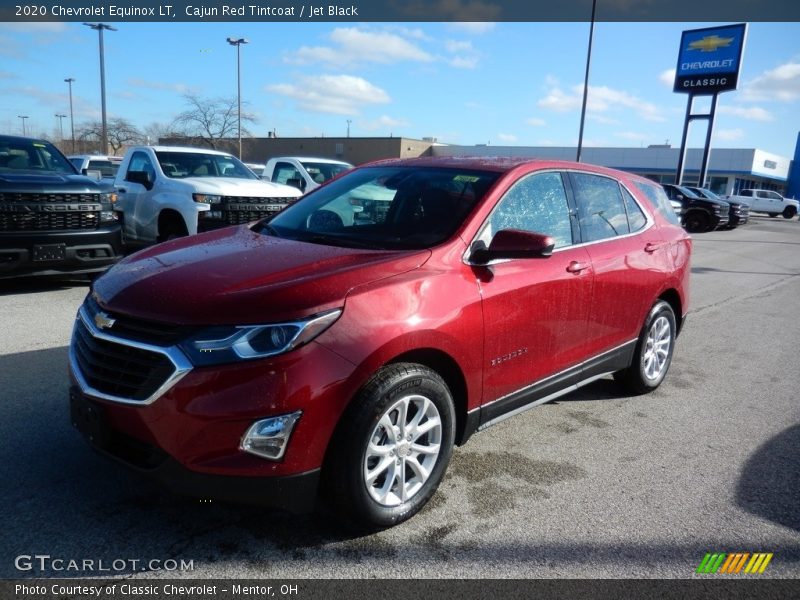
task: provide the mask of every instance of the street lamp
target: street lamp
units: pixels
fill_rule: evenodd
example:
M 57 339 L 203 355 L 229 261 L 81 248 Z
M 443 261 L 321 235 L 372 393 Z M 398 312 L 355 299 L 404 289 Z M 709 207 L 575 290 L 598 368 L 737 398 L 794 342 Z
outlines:
M 108 143 L 107 128 L 106 109 L 105 86 L 104 51 L 103 30 L 118 31 L 114 27 L 101 23 L 82 23 L 86 26 L 98 31 L 99 35 L 100 74 L 101 84 L 101 108 L 102 118 L 101 141 L 102 150 L 104 154 L 108 154 Z
M 72 83 L 76 80 L 73 78 L 67 78 L 63 80 L 68 83 L 69 88 L 70 110 L 71 135 L 72 141 L 72 152 L 75 153 L 75 143 L 74 120 L 73 104 L 72 89 Z
M 23 136 L 26 136 L 26 129 L 25 120 L 29 118 L 27 115 L 18 115 L 18 116 L 22 121 L 22 126 Z
M 238 118 L 238 136 L 239 158 L 241 161 L 242 157 L 242 146 L 241 123 L 241 80 L 240 57 L 240 45 L 249 43 L 247 39 L 243 38 L 238 38 L 228 37 L 227 42 L 231 45 L 236 46 L 237 50 L 237 86 L 238 108 L 237 112 Z
M 60 134 L 60 139 L 62 143 L 64 139 L 63 132 L 63 119 L 68 115 L 62 114 L 58 114 L 57 112 L 54 117 L 58 118 Z
M 351 137 L 350 136 L 350 126 L 353 120 L 347 119 L 347 138 Z

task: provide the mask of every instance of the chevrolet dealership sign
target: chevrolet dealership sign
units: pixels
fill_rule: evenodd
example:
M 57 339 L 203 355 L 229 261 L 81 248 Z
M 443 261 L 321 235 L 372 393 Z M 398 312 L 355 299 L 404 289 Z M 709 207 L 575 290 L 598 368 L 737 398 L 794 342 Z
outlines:
M 747 24 L 741 24 L 684 31 L 682 35 L 673 91 L 696 94 L 712 94 L 736 89 L 738 77 L 745 41 Z

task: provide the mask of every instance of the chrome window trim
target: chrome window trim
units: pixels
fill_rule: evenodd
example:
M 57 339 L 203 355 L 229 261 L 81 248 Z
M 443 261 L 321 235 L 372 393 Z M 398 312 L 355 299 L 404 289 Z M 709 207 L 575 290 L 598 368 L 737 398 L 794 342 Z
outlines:
M 563 169 L 554 168 L 536 171 L 523 175 L 520 179 L 529 175 L 554 172 L 565 175 L 571 173 L 593 175 L 613 180 L 629 193 L 646 218 L 646 222 L 644 226 L 634 232 L 603 239 L 580 243 L 554 248 L 553 254 L 575 248 L 585 247 L 600 243 L 629 238 L 644 233 L 655 225 L 655 220 L 650 212 L 624 182 L 610 175 L 583 170 L 567 168 Z M 500 259 L 491 261 L 485 264 L 478 264 L 471 262 L 469 258 L 472 245 L 477 241 L 486 224 L 496 209 L 497 204 L 492 209 L 478 229 L 471 242 L 467 244 L 467 248 L 462 258 L 462 262 L 469 266 L 487 267 L 512 261 L 529 259 Z M 516 180 L 512 186 L 517 183 Z M 503 197 L 498 202 L 502 201 Z
M 73 327 L 72 342 L 69 349 L 69 357 L 70 369 L 78 384 L 82 393 L 95 398 L 128 405 L 140 406 L 152 404 L 178 383 L 193 367 L 189 360 L 176 346 L 162 347 L 126 339 L 107 334 L 98 329 L 86 312 L 85 306 L 81 305 Z M 103 341 L 163 355 L 171 362 L 175 370 L 156 391 L 147 398 L 139 401 L 102 392 L 94 388 L 88 383 L 80 370 L 74 348 L 75 330 L 79 319 L 93 337 Z

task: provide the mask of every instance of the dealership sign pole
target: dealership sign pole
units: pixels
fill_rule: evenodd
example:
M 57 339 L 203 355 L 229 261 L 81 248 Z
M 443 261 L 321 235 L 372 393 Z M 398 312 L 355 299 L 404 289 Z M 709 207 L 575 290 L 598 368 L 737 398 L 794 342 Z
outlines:
M 678 164 L 676 174 L 676 184 L 682 184 L 689 124 L 693 120 L 707 120 L 708 124 L 698 184 L 702 188 L 706 182 L 711 140 L 717 103 L 717 98 L 719 93 L 736 89 L 746 36 L 747 23 L 684 31 L 682 34 L 673 92 L 688 93 L 687 105 Z M 711 94 L 711 107 L 709 113 L 699 114 L 692 114 L 694 97 Z

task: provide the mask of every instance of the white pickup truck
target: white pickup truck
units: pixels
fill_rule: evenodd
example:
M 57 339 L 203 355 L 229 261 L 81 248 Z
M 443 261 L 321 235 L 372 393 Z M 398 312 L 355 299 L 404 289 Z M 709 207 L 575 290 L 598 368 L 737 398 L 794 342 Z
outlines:
M 796 200 L 785 198 L 775 191 L 754 189 L 741 190 L 738 195 L 731 195 L 726 197 L 743 203 L 748 205 L 751 211 L 767 213 L 771 217 L 776 217 L 781 214 L 785 219 L 790 219 L 798 214 L 800 203 Z
M 121 213 L 125 242 L 135 244 L 147 244 L 226 226 L 250 222 L 278 212 L 298 199 L 303 194 L 294 187 L 262 181 L 234 156 L 223 152 L 193 148 L 158 146 L 136 146 L 128 150 L 117 173 L 114 183 L 118 196 L 116 210 Z
M 321 158 L 284 156 L 267 159 L 261 178 L 267 181 L 293 186 L 305 193 L 309 192 L 341 173 L 353 168 L 352 164 L 336 160 Z

